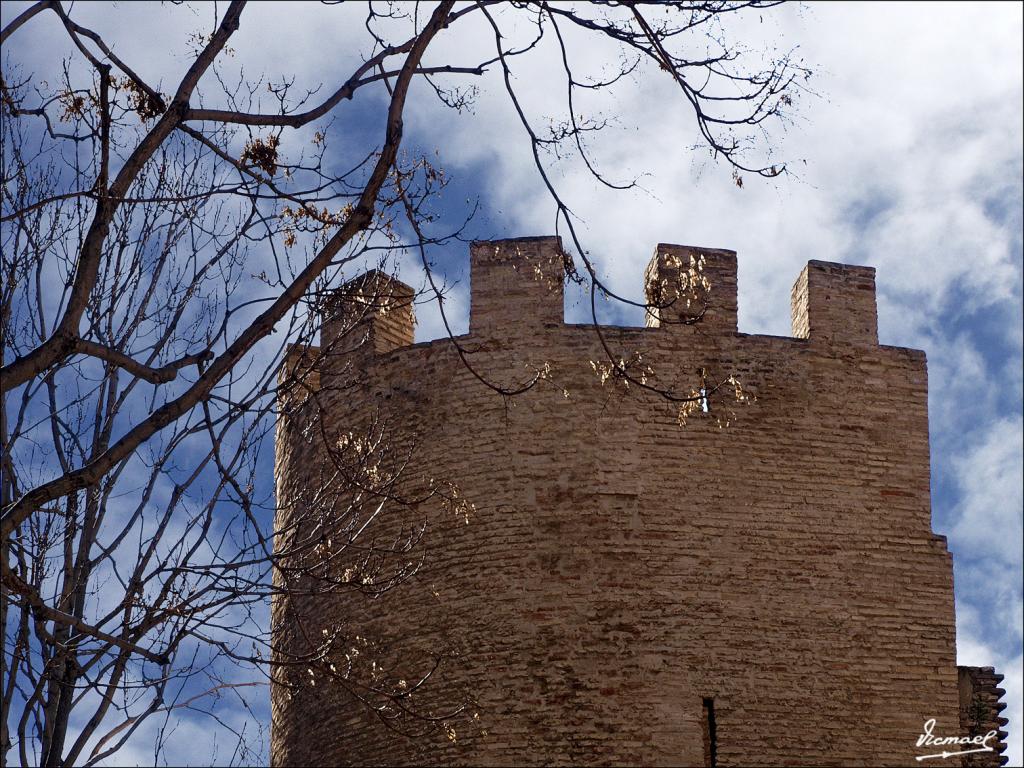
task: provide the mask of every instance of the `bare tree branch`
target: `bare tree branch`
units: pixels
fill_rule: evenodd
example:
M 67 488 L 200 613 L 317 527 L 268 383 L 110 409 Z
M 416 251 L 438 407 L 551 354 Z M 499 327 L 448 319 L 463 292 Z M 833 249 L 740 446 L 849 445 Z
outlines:
M 237 743 L 236 763 L 261 760 L 251 734 L 217 714 L 221 696 L 247 704 L 248 690 L 299 691 L 315 675 L 388 728 L 412 738 L 437 735 L 450 718 L 471 718 L 473 691 L 449 690 L 441 680 L 458 651 L 443 639 L 418 649 L 401 676 L 374 665 L 387 654 L 361 629 L 379 596 L 411 587 L 428 560 L 434 527 L 471 518 L 472 503 L 448 477 L 425 477 L 416 455 L 430 435 L 401 436 L 384 412 L 366 413 L 340 433 L 322 417 L 354 394 L 374 344 L 366 321 L 396 306 L 389 278 L 407 255 L 424 270 L 420 289 L 399 303 L 435 301 L 455 358 L 502 402 L 552 382 L 545 366 L 493 381 L 475 345 L 457 336 L 449 305 L 452 280 L 434 267 L 438 250 L 470 239 L 480 201 L 440 207 L 456 142 L 421 148 L 404 127 L 435 96 L 454 120 L 478 106 L 478 95 L 490 89 L 516 114 L 510 130 L 478 141 L 521 142 L 550 201 L 558 232 L 568 231 L 561 273 L 590 288 L 591 314 L 603 296 L 660 317 L 679 300 L 681 285 L 655 285 L 646 301 L 618 295 L 601 281 L 560 180 L 571 166 L 612 190 L 638 189 L 638 181 L 606 177 L 595 139 L 617 121 L 594 108 L 605 95 L 666 70 L 680 103 L 692 115 L 694 140 L 737 172 L 777 175 L 784 165 L 757 161 L 769 122 L 782 120 L 805 71 L 784 55 L 746 65 L 741 48 L 717 28 L 717 20 L 770 8 L 774 3 L 695 2 L 560 4 L 542 0 L 367 4 L 349 67 L 320 88 L 246 72 L 231 50 L 247 6 L 240 1 L 202 7 L 206 24 L 186 42 L 195 58 L 164 82 L 143 80 L 152 63 L 128 60 L 102 24 L 84 25 L 76 4 L 37 2 L 3 28 L 4 57 L 0 97 L 0 347 L 0 544 L 4 651 L 0 659 L 0 752 L 5 760 L 50 766 L 98 763 L 140 737 L 155 715 L 158 752 L 183 713 L 204 713 Z M 663 382 L 611 344 L 595 321 L 594 332 L 606 359 L 594 362 L 595 374 L 686 412 L 733 380 L 704 370 L 691 382 Z M 275 441 L 301 442 L 315 483 L 275 487 L 266 467 Z M 335 600 L 364 597 L 368 612 L 325 628 L 293 607 L 304 598 Z M 52 11 L 59 42 L 46 61 L 27 55 L 41 11 Z M 552 86 L 557 115 L 535 115 L 523 89 Z M 266 618 L 295 625 L 294 642 L 276 642 Z M 705 314 L 698 295 L 689 314 L 675 306 L 674 322 L 698 324 Z M 520 64 L 539 59 L 545 82 L 523 79 Z M 375 98 L 346 106 L 359 91 Z M 608 57 L 579 56 L 583 45 Z

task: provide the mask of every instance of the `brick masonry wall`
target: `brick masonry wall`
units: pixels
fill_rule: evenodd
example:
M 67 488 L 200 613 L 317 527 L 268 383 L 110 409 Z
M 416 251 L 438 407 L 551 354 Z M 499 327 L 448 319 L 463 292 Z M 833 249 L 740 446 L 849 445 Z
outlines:
M 936 733 L 959 733 L 962 685 L 957 685 L 951 558 L 944 538 L 931 532 L 926 362 L 923 352 L 877 345 L 873 270 L 811 261 L 794 286 L 794 339 L 736 333 L 735 253 L 660 245 L 646 274 L 649 289 L 698 255 L 707 293 L 697 299 L 707 322 L 686 324 L 676 301 L 640 329 L 563 324 L 560 244 L 554 237 L 472 244 L 471 334 L 458 339 L 476 373 L 510 388 L 546 371 L 532 390 L 504 399 L 479 381 L 448 341 L 346 345 L 348 367 L 301 378 L 320 395 L 316 409 L 293 387 L 277 436 L 279 525 L 292 542 L 306 534 L 291 523 L 325 502 L 313 490 L 333 482 L 318 444 L 373 421 L 387 424 L 395 456 L 410 456 L 402 487 L 423 488 L 439 477 L 454 482 L 476 508 L 469 522 L 437 502 L 386 506 L 372 528 L 378 548 L 419 524 L 427 526 L 413 553 L 388 556 L 420 562 L 415 578 L 372 600 L 354 590 L 332 595 L 301 594 L 274 602 L 273 619 L 280 660 L 311 651 L 324 633 L 340 633 L 372 656 L 386 680 L 413 680 L 445 658 L 408 703 L 449 726 L 430 729 L 376 715 L 354 700 L 357 684 L 293 666 L 278 670 L 272 694 L 273 765 L 397 764 L 585 764 L 708 765 L 708 699 L 714 708 L 716 765 L 913 765 L 924 720 L 937 719 Z M 736 376 L 749 400 L 739 403 L 730 384 L 709 393 L 707 414 L 699 409 L 679 425 L 679 407 L 639 388 L 601 379 L 591 363 L 607 360 L 600 337 L 616 356 L 640 361 L 650 383 L 683 393 Z M 412 340 L 412 313 L 371 314 L 368 339 Z M 335 573 L 358 564 L 349 551 L 326 558 Z M 298 350 L 288 364 L 302 366 L 326 353 Z M 349 510 L 352 494 L 333 493 Z
M 1000 700 L 1006 691 L 998 686 L 1004 678 L 991 667 L 977 667 L 959 666 L 958 670 L 959 680 L 961 730 L 964 735 L 974 738 L 986 736 L 994 732 L 995 738 L 987 741 L 985 745 L 993 747 L 992 751 L 969 754 L 964 760 L 964 766 L 983 768 L 996 768 L 1007 764 L 1009 758 L 1002 754 L 1006 749 L 1005 740 L 1008 734 L 1004 729 L 1009 720 L 1000 715 L 1007 705 Z M 974 745 L 960 749 L 972 749 Z

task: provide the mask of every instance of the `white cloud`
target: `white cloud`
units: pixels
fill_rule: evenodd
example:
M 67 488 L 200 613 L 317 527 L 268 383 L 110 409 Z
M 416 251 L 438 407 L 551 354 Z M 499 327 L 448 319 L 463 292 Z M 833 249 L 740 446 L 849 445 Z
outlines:
M 962 502 L 958 507 L 958 519 L 949 537 L 955 551 L 981 558 L 990 559 L 1007 568 L 1015 568 L 1019 579 L 1021 566 L 1022 512 L 1024 508 L 1024 479 L 1021 462 L 1024 445 L 1021 418 L 1001 420 L 987 429 L 981 442 L 968 448 L 957 466 L 957 479 L 963 494 Z

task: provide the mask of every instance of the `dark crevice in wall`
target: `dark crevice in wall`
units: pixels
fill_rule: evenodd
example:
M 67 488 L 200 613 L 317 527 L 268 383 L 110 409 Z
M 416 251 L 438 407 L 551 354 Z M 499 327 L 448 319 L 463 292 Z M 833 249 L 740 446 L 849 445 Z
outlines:
M 706 768 L 717 768 L 717 731 L 713 698 L 703 698 L 703 716 L 705 764 Z

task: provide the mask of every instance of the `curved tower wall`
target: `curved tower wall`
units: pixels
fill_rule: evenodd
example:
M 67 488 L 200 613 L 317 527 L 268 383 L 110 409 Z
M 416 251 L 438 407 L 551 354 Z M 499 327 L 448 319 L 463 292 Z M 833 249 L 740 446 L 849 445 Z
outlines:
M 878 345 L 873 269 L 811 261 L 793 286 L 793 339 L 736 332 L 736 256 L 729 251 L 660 244 L 645 278 L 660 304 L 644 329 L 564 324 L 561 246 L 555 237 L 472 244 L 470 333 L 457 339 L 470 369 L 449 339 L 413 345 L 409 288 L 376 273 L 367 278 L 387 296 L 345 339 L 333 339 L 329 315 L 320 349 L 294 350 L 287 372 L 308 371 L 285 398 L 278 438 L 279 525 L 284 529 L 318 503 L 311 489 L 338 481 L 318 446 L 348 433 L 386 433 L 390 466 L 406 463 L 399 487 L 419 491 L 445 479 L 476 507 L 466 523 L 463 507 L 451 503 L 387 504 L 373 522 L 372 547 L 382 551 L 420 525 L 416 547 L 387 557 L 419 567 L 414 576 L 374 599 L 354 589 L 325 597 L 314 590 L 274 602 L 274 633 L 283 659 L 325 653 L 320 661 L 280 667 L 273 693 L 272 761 L 276 765 L 346 764 L 668 764 L 913 765 L 923 722 L 935 717 L 938 732 L 957 733 L 960 714 L 950 553 L 931 529 L 926 361 L 921 351 Z M 398 719 L 355 700 L 374 700 L 356 665 L 336 672 L 340 651 L 350 646 L 380 667 L 379 687 L 393 691 L 434 670 L 425 684 L 394 704 L 410 710 Z M 681 394 L 708 388 L 707 408 L 694 408 L 681 426 L 679 405 L 600 373 L 609 352 L 630 363 L 634 377 Z M 700 298 L 670 303 L 678 272 L 699 263 Z M 336 574 L 353 567 L 353 551 L 338 553 L 338 538 L 319 554 Z M 528 392 L 504 398 L 477 378 L 513 388 L 539 373 L 541 379 Z M 362 311 L 350 284 L 331 313 Z M 697 307 L 704 315 L 696 324 L 674 322 Z

